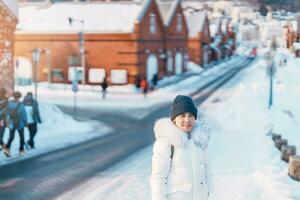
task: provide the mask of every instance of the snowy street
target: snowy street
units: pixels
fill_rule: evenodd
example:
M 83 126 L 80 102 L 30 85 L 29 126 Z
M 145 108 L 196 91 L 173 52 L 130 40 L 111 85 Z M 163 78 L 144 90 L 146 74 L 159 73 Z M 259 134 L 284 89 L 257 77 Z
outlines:
M 300 0 L 0 0 L 0 200 L 300 200 Z
M 13 163 L 0 167 L 0 170 L 7 171 L 13 167 L 16 169 L 10 171 L 2 177 L 4 181 L 1 187 L 6 191 L 10 191 L 2 193 L 4 198 L 17 199 L 27 198 L 34 199 L 51 199 L 75 187 L 84 181 L 87 181 L 96 174 L 110 167 L 119 162 L 133 153 L 147 146 L 153 142 L 153 136 L 152 127 L 155 120 L 162 116 L 168 115 L 169 105 L 162 101 L 152 109 L 150 109 L 145 117 L 141 119 L 137 119 L 113 112 L 105 113 L 90 110 L 88 117 L 85 113 L 85 118 L 90 117 L 90 119 L 98 121 L 113 129 L 110 134 L 68 147 L 61 149 L 55 150 L 43 155 L 26 159 L 20 162 Z M 212 68 L 216 72 L 211 72 L 207 79 L 203 78 L 201 82 L 198 82 L 193 91 L 184 91 L 189 93 L 193 92 L 195 97 L 195 101 L 201 103 L 216 89 L 226 82 L 230 78 L 246 67 L 252 60 L 241 59 L 235 64 L 230 67 L 217 70 Z M 30 190 L 29 188 L 33 187 L 37 182 L 40 183 L 38 189 Z M 146 97 L 150 99 L 156 92 Z M 183 83 L 179 83 L 177 87 L 182 87 Z M 78 118 L 82 112 L 78 109 Z M 25 188 L 23 186 L 25 183 L 29 186 Z M 11 196 L 11 190 L 16 194 Z M 126 110 L 130 113 L 130 107 Z M 23 166 L 21 169 L 16 166 Z M 32 171 L 32 167 L 37 169 Z M 42 175 L 47 173 L 47 177 Z M 57 162 L 58 158 L 61 161 Z M 52 187 L 52 190 L 47 189 Z
M 290 56 L 287 66 L 278 68 L 274 94 L 274 106 L 271 111 L 267 108 L 268 91 L 268 83 L 265 70 L 265 61 L 261 58 L 256 63 L 229 82 L 218 92 L 212 95 L 205 103 L 200 106 L 200 110 L 203 114 L 211 129 L 212 135 L 210 145 L 210 154 L 213 160 L 215 191 L 211 198 L 217 200 L 255 200 L 259 199 L 286 200 L 300 200 L 299 183 L 291 179 L 287 174 L 287 164 L 280 159 L 280 152 L 276 149 L 272 140 L 267 134 L 270 130 L 270 122 L 274 125 L 273 131 L 281 133 L 284 137 L 289 139 L 289 143 L 300 148 L 298 137 L 299 121 L 300 112 L 295 106 L 296 100 L 300 95 L 297 88 L 300 84 L 296 74 L 300 73 L 299 60 Z M 107 199 L 127 200 L 134 199 L 150 199 L 149 179 L 151 171 L 152 144 L 117 165 L 95 176 L 57 199 L 57 200 L 70 199 L 86 200 Z M 275 57 L 279 60 L 282 55 L 286 55 L 286 51 L 282 51 Z M 286 114 L 285 109 L 293 112 L 293 117 Z M 279 98 L 283 96 L 287 98 Z

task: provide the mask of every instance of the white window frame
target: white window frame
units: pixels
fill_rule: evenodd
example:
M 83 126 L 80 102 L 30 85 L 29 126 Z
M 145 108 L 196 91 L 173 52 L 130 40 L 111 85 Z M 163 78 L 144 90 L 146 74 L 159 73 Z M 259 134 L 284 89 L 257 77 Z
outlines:
M 182 15 L 181 14 L 177 14 L 177 18 L 176 31 L 180 33 L 183 31 L 183 22 Z
M 150 13 L 149 18 L 149 31 L 151 34 L 155 34 L 156 32 L 156 15 L 154 13 Z
M 88 75 L 89 81 L 91 83 L 102 83 L 104 78 L 106 77 L 106 72 L 104 68 L 90 68 L 89 71 L 89 75 L 88 73 L 89 77 Z
M 112 84 L 127 84 L 128 82 L 128 71 L 124 69 L 112 69 L 110 72 L 110 79 Z
M 77 79 L 78 81 L 82 81 L 83 77 L 83 67 L 73 66 L 69 66 L 68 71 L 68 79 L 69 81 L 73 81 L 75 77 L 75 71 L 76 69 L 78 74 Z

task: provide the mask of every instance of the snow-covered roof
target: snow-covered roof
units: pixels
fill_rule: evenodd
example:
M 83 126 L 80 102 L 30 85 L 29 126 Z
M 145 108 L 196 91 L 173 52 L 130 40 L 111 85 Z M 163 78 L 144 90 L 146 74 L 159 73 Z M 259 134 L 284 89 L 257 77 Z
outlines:
M 195 37 L 199 34 L 198 33 L 203 31 L 204 26 L 206 17 L 206 13 L 205 11 L 201 11 L 197 12 L 185 11 L 187 12 L 184 12 L 187 23 L 189 33 L 189 37 Z
M 294 44 L 293 42 L 294 49 L 296 50 L 300 50 L 300 43 L 299 42 L 295 42 Z
M 213 37 L 218 33 L 221 22 L 221 17 L 216 17 L 218 18 L 215 18 L 211 20 L 210 21 L 210 27 L 209 25 L 211 36 Z
M 178 5 L 180 4 L 180 0 L 176 0 L 174 1 L 159 1 L 157 2 L 159 10 L 160 13 L 163 20 L 164 25 L 166 26 L 170 25 L 170 23 Z
M 195 1 L 184 1 L 186 0 L 182 1 L 182 6 L 184 9 L 185 10 L 190 10 L 188 9 L 195 10 L 200 10 L 204 9 L 204 5 L 203 2 Z
M 297 26 L 296 30 L 296 33 L 300 33 L 300 17 L 297 17 L 297 22 L 296 22 L 297 24 L 296 28 Z
M 290 23 L 292 27 L 292 28 L 296 33 L 298 31 L 297 22 L 296 20 L 292 20 L 294 21 L 290 21 Z
M 218 28 L 216 24 L 210 24 L 209 29 L 210 27 L 210 33 L 213 38 L 216 34 L 217 32 L 217 30 Z
M 153 0 L 145 0 L 144 4 L 126 3 L 100 3 L 88 4 L 84 3 L 70 4 L 66 3 L 54 4 L 46 8 L 40 8 L 36 6 L 31 6 L 21 7 L 19 10 L 19 23 L 17 26 L 17 32 L 28 33 L 63 33 L 78 32 L 81 28 L 82 24 L 76 21 L 70 25 L 68 19 L 70 17 L 76 20 L 84 20 L 84 32 L 91 33 L 123 33 L 132 32 L 134 27 L 135 22 L 139 22 L 145 14 L 145 8 L 148 8 L 148 4 Z
M 226 17 L 222 17 L 220 22 L 221 24 L 221 29 L 224 34 L 228 33 L 227 32 L 227 27 L 230 22 L 230 18 Z
M 16 17 L 18 17 L 18 5 L 16 0 L 0 0 L 0 4 L 3 3 L 5 4 Z
M 137 18 L 137 21 L 141 21 L 145 15 L 148 9 L 151 4 L 152 0 L 145 0 L 142 6 L 142 9 Z

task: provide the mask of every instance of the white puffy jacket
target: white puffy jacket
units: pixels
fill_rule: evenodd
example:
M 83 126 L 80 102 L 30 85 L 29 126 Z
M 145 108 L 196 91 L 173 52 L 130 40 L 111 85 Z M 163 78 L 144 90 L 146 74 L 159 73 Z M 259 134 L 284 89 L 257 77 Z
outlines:
M 188 139 L 187 134 L 175 126 L 169 118 L 162 118 L 155 123 L 154 129 L 156 140 L 153 149 L 151 183 L 151 200 L 195 200 L 194 188 L 199 188 L 198 194 L 200 194 L 200 199 L 196 200 L 207 200 L 207 195 L 212 192 L 213 188 L 212 179 L 212 175 L 208 160 L 207 149 L 207 145 L 209 137 L 209 133 L 204 124 L 202 123 L 196 123 L 191 133 L 191 139 Z M 173 157 L 171 160 L 171 145 L 174 145 L 174 152 Z M 195 178 L 195 171 L 198 176 Z

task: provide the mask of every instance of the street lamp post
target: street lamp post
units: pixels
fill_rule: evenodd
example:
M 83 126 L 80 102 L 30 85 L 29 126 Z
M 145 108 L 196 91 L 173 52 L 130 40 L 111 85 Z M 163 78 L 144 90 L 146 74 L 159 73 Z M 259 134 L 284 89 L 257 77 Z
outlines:
M 273 105 L 273 78 L 276 72 L 276 69 L 273 59 L 275 52 L 270 52 L 267 58 L 267 74 L 269 77 L 270 88 L 269 89 L 269 97 L 268 106 L 270 110 Z
M 48 72 L 47 76 L 48 86 L 50 88 L 51 81 L 52 77 L 51 72 L 52 68 L 51 70 L 51 50 L 49 48 L 45 48 L 44 51 L 46 53 L 47 65 Z
M 15 61 L 15 66 L 16 72 L 15 77 L 16 75 L 15 79 L 16 81 L 15 82 L 15 86 L 17 90 L 18 85 L 20 84 L 19 77 L 19 61 L 17 58 Z
M 37 101 L 37 90 L 38 74 L 38 63 L 40 59 L 40 57 L 41 49 L 37 48 L 35 48 L 32 52 L 32 59 L 34 64 L 33 71 L 34 84 L 35 88 L 35 98 Z
M 69 17 L 68 18 L 69 23 L 72 27 L 72 23 L 75 22 L 73 21 L 81 23 L 81 31 L 79 33 L 80 52 L 80 56 L 82 71 L 82 84 L 85 84 L 86 82 L 85 74 L 86 69 L 85 62 L 85 48 L 84 41 L 85 43 L 84 36 L 84 20 L 79 20 Z

